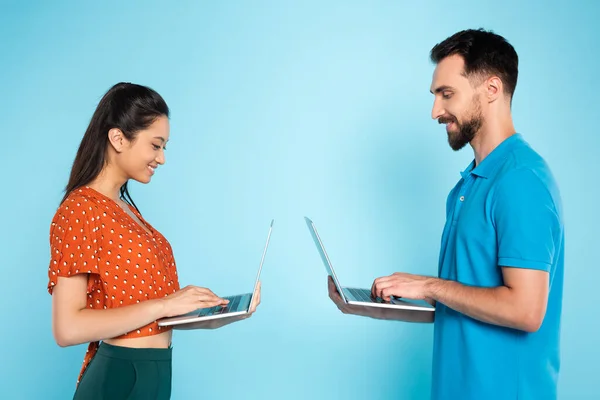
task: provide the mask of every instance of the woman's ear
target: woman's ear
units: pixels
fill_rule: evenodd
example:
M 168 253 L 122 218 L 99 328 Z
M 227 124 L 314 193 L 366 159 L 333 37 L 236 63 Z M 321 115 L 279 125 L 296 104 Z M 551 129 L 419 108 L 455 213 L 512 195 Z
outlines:
M 117 153 L 121 153 L 124 150 L 127 140 L 121 130 L 117 128 L 111 128 L 108 133 L 108 138 L 109 142 Z

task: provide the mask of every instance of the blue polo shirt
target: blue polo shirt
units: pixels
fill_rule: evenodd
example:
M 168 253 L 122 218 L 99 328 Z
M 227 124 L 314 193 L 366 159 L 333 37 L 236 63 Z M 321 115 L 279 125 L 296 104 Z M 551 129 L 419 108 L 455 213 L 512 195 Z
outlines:
M 541 328 L 532 333 L 481 322 L 438 303 L 436 307 L 434 334 L 432 398 L 453 400 L 534 399 L 556 399 L 559 365 L 559 337 L 563 287 L 564 237 L 562 209 L 559 191 L 547 164 L 517 133 L 504 140 L 475 168 L 474 162 L 461 174 L 462 178 L 450 193 L 447 200 L 446 223 L 443 231 L 439 261 L 439 277 L 477 287 L 495 287 L 503 285 L 501 266 L 548 271 L 550 285 L 547 309 Z

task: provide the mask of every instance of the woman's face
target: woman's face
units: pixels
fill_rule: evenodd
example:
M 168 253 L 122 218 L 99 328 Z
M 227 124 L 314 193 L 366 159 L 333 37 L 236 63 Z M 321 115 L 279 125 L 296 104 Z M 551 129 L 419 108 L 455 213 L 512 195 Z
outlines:
M 161 116 L 156 119 L 147 129 L 137 132 L 135 139 L 131 141 L 126 139 L 121 150 L 116 157 L 117 164 L 128 179 L 133 179 L 142 183 L 149 183 L 157 167 L 165 163 L 165 156 L 166 144 L 169 139 L 169 119 L 165 116 Z

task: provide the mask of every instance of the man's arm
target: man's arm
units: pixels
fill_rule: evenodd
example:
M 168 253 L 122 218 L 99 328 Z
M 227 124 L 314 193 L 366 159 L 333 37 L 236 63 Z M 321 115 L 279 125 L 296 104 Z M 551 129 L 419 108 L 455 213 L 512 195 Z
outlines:
M 372 289 L 374 296 L 378 296 L 385 300 L 389 300 L 390 296 L 404 297 L 415 299 L 430 299 L 439 302 L 456 311 L 483 322 L 531 332 L 537 331 L 542 323 L 546 310 L 549 288 L 549 275 L 546 271 L 518 268 L 502 267 L 504 285 L 497 287 L 489 288 L 468 286 L 454 281 L 403 273 L 396 273 L 390 276 L 376 279 Z
M 483 322 L 535 333 L 540 328 L 545 315 L 549 290 L 549 275 L 546 271 L 519 268 L 503 267 L 502 272 L 505 285 L 493 288 L 471 287 L 456 282 L 432 278 L 428 283 L 430 297 L 452 309 Z

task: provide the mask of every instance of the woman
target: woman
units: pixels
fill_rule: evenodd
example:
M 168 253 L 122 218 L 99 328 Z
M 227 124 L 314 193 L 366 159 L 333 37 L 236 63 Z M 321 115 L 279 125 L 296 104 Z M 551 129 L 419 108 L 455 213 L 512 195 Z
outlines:
M 74 398 L 97 399 L 169 399 L 171 390 L 171 328 L 159 327 L 156 321 L 161 318 L 179 315 L 201 308 L 224 305 L 228 302 L 205 288 L 190 286 L 180 289 L 170 242 L 143 218 L 128 192 L 127 183 L 129 179 L 148 184 L 158 166 L 166 163 L 164 154 L 169 137 L 169 109 L 162 97 L 150 88 L 128 83 L 119 83 L 111 88 L 102 98 L 85 133 L 74 161 L 65 195 L 52 221 L 50 233 L 51 256 L 48 289 L 52 297 L 52 326 L 55 339 L 60 346 L 70 346 L 85 343 L 89 345 L 78 380 Z M 198 323 L 193 328 L 215 328 L 243 318 L 225 318 L 218 322 Z M 249 315 L 253 313 L 260 302 L 260 285 Z

